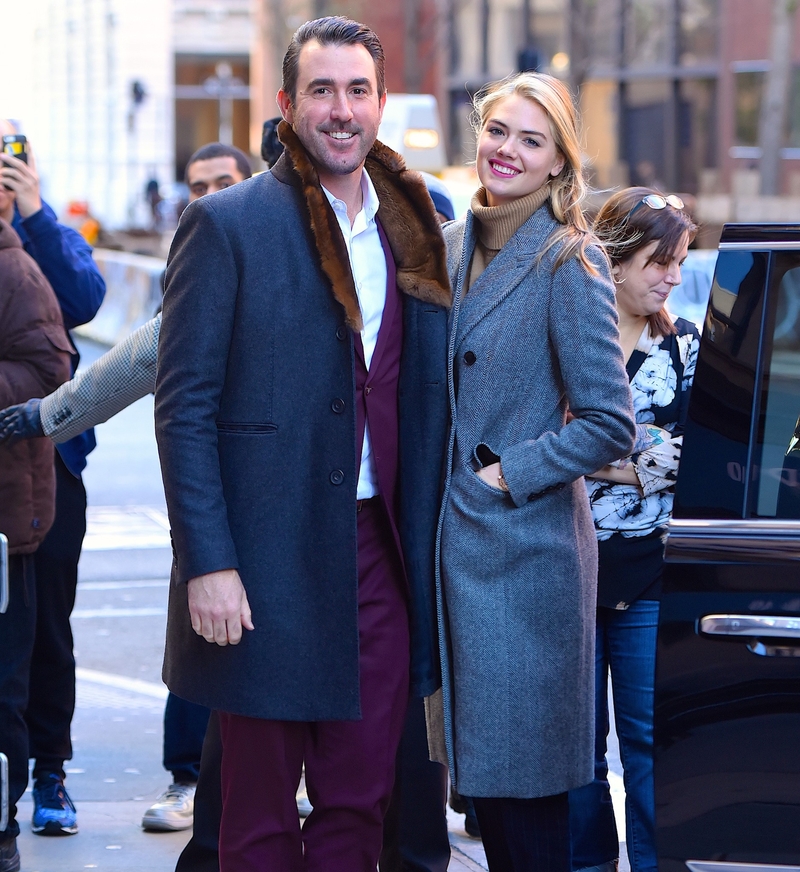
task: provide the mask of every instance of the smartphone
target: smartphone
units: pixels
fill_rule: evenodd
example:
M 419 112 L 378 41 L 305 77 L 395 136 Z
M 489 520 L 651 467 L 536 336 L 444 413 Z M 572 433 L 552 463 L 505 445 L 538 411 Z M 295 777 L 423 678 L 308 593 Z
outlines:
M 25 135 L 4 135 L 2 139 L 2 152 L 13 156 L 27 163 L 28 158 L 27 147 L 27 140 Z

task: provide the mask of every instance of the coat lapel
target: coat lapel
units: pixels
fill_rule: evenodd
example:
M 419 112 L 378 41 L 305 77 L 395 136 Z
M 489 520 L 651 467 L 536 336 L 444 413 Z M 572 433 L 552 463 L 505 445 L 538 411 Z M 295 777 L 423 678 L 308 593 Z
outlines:
M 464 237 L 464 247 L 468 255 L 456 294 L 455 305 L 458 309 L 458 323 L 456 333 L 456 348 L 473 328 L 518 287 L 530 270 L 550 268 L 545 264 L 540 266 L 536 261 L 538 253 L 538 240 L 547 237 L 547 225 L 553 221 L 547 209 L 541 207 L 514 235 L 493 260 L 465 296 L 464 289 L 468 278 L 469 264 L 477 239 L 476 222 L 472 213 L 468 213 Z
M 423 301 L 449 307 L 452 299 L 445 266 L 446 260 L 441 229 L 423 179 L 418 173 L 406 169 L 403 158 L 377 141 L 366 158 L 366 167 L 377 193 L 380 204 L 378 215 L 383 225 L 396 267 L 397 285 L 400 291 Z M 302 144 L 290 126 L 283 120 L 278 127 L 278 135 L 286 150 L 271 171 L 279 180 L 300 188 L 307 204 L 310 222 L 320 260 L 320 266 L 328 279 L 334 298 L 343 306 L 346 323 L 356 332 L 364 326 L 350 268 L 347 249 L 335 215 L 321 187 L 317 172 Z

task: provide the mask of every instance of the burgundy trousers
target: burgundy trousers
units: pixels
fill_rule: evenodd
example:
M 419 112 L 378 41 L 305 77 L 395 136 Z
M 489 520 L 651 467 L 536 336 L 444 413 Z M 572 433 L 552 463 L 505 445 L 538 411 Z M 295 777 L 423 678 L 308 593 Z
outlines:
M 409 640 L 405 583 L 387 517 L 379 500 L 367 501 L 358 516 L 359 619 L 361 720 L 308 722 L 275 721 L 218 713 L 222 743 L 222 817 L 220 835 L 220 872 L 375 872 L 381 851 L 383 820 L 391 796 L 396 754 L 406 714 L 409 685 Z M 304 763 L 307 792 L 314 809 L 300 829 L 295 797 Z

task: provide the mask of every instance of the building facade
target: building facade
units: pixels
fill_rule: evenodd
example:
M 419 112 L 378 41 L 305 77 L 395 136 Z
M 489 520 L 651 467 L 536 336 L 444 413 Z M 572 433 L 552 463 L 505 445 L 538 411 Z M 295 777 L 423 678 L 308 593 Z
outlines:
M 83 201 L 106 229 L 148 227 L 153 221 L 144 193 L 151 179 L 165 190 L 181 175 L 185 161 L 196 147 L 223 135 L 247 150 L 249 121 L 249 57 L 253 39 L 250 0 L 43 0 L 31 6 L 30 104 L 18 119 L 33 145 L 45 195 L 62 216 L 71 202 Z
M 146 227 L 151 219 L 144 192 L 151 179 L 165 188 L 178 179 L 191 152 L 205 142 L 222 139 L 250 151 L 258 168 L 262 122 L 276 115 L 281 60 L 291 33 L 307 18 L 341 13 L 369 23 L 383 39 L 387 56 L 386 79 L 389 91 L 433 93 L 439 99 L 451 164 L 467 163 L 473 158 L 474 136 L 470 126 L 471 97 L 480 86 L 522 68 L 537 68 L 568 80 L 578 94 L 584 123 L 587 166 L 594 186 L 601 189 L 642 182 L 706 198 L 757 192 L 760 155 L 757 122 L 772 58 L 771 11 L 776 0 L 408 0 L 394 4 L 351 0 L 41 0 L 30 8 L 34 25 L 28 89 L 32 99 L 21 120 L 34 146 L 46 195 L 61 212 L 69 201 L 83 200 L 106 227 Z M 780 173 L 780 193 L 800 195 L 800 13 L 792 21 L 792 87 Z

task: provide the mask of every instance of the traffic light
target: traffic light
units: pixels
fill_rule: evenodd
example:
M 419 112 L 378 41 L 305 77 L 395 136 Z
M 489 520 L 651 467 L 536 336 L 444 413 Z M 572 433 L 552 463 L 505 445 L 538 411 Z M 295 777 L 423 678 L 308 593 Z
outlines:
M 147 94 L 144 85 L 139 81 L 137 80 L 132 82 L 131 87 L 131 94 L 134 105 L 138 106 L 142 104 Z

